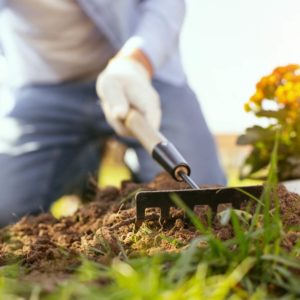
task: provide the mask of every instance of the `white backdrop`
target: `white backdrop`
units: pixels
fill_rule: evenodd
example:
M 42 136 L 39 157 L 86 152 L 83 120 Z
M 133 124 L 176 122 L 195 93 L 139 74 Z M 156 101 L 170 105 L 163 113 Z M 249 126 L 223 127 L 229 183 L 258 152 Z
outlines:
M 254 91 L 256 82 L 263 76 L 271 72 L 276 66 L 292 63 L 300 63 L 300 0 L 295 0 L 186 0 L 188 9 L 181 40 L 184 64 L 191 84 L 199 97 L 209 125 L 214 132 L 227 132 L 240 133 L 256 119 L 243 111 L 243 105 Z

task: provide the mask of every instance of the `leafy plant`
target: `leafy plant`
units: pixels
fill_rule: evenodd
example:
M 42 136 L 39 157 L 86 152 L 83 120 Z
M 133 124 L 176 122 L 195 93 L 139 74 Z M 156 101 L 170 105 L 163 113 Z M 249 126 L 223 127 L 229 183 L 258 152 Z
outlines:
M 256 92 L 245 105 L 245 110 L 254 114 L 259 118 L 266 118 L 270 124 L 266 127 L 256 125 L 250 128 L 247 128 L 245 133 L 238 137 L 237 145 L 251 145 L 251 152 L 245 160 L 240 171 L 240 175 L 241 179 L 247 178 L 258 179 L 265 179 L 267 176 L 271 155 L 277 132 L 279 133 L 278 138 L 278 146 L 277 175 L 279 180 L 284 180 L 300 178 L 300 65 L 288 65 L 286 66 L 277 68 L 269 75 L 262 78 L 256 85 Z

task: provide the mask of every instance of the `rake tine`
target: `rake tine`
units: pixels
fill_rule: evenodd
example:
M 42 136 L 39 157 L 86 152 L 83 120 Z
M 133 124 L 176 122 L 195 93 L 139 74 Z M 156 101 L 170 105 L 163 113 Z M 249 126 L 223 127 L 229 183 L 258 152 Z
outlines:
M 238 201 L 234 200 L 233 199 L 232 204 L 233 209 L 237 209 L 240 210 L 241 209 L 241 205 L 242 203 Z
M 136 217 L 137 215 L 136 222 L 136 226 L 137 224 L 139 228 L 140 227 L 143 221 L 144 219 L 145 221 L 145 208 L 141 206 L 137 206 L 136 211 Z
M 170 215 L 169 216 L 170 211 L 170 207 L 168 206 L 164 206 L 166 205 L 160 207 L 161 213 L 161 218 L 162 220 L 167 219 L 168 219 Z
M 190 204 L 183 200 L 184 204 L 185 202 L 186 207 L 188 207 L 193 213 L 195 205 L 194 204 Z M 186 212 L 184 212 L 184 217 L 186 220 L 190 220 L 189 219 Z
M 235 188 L 211 188 L 199 190 L 180 190 L 158 191 L 147 191 L 136 193 L 137 223 L 136 221 L 137 229 L 145 219 L 145 208 L 160 208 L 161 219 L 167 219 L 170 215 L 170 207 L 176 207 L 171 198 L 171 197 L 175 192 L 181 199 L 185 205 L 193 211 L 195 206 L 207 205 L 210 207 L 212 214 L 212 218 L 216 217 L 219 204 L 231 204 L 234 209 L 240 209 L 242 203 L 251 199 L 250 194 L 254 197 L 260 197 L 264 186 L 249 186 L 245 187 L 241 187 L 250 195 L 248 195 L 239 191 Z
M 211 210 L 211 220 L 215 220 L 215 219 L 217 216 L 218 204 L 214 203 L 211 203 L 209 206 Z
M 215 203 L 213 202 L 209 204 L 210 207 L 213 214 L 217 214 L 218 207 L 218 203 Z

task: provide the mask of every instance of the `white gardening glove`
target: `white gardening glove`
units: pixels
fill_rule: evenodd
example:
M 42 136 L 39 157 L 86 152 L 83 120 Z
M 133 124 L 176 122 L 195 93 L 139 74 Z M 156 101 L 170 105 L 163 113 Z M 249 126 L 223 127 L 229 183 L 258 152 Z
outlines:
M 123 122 L 129 111 L 130 107 L 134 108 L 141 112 L 146 118 L 153 128 L 159 129 L 161 118 L 161 112 L 159 95 L 152 86 L 150 76 L 145 67 L 140 63 L 130 58 L 123 58 L 121 57 L 113 59 L 99 76 L 96 85 L 97 93 L 100 98 L 103 110 L 107 121 L 119 135 L 126 136 L 130 136 L 129 131 L 124 127 Z

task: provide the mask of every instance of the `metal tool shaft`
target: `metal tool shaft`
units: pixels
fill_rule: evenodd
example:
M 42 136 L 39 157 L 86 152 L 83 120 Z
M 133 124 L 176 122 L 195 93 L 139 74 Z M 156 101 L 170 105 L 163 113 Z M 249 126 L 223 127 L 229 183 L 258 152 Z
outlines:
M 190 176 L 183 172 L 180 172 L 179 174 L 184 181 L 192 188 L 195 189 L 199 189 L 199 187 L 193 180 Z
M 124 122 L 125 125 L 129 130 L 139 141 L 147 151 L 153 158 L 157 162 L 177 181 L 183 181 L 187 183 L 191 188 L 195 189 L 199 189 L 198 185 L 189 176 L 191 171 L 190 167 L 182 155 L 173 144 L 156 129 L 151 127 L 144 115 L 135 109 L 131 108 L 125 121 Z

